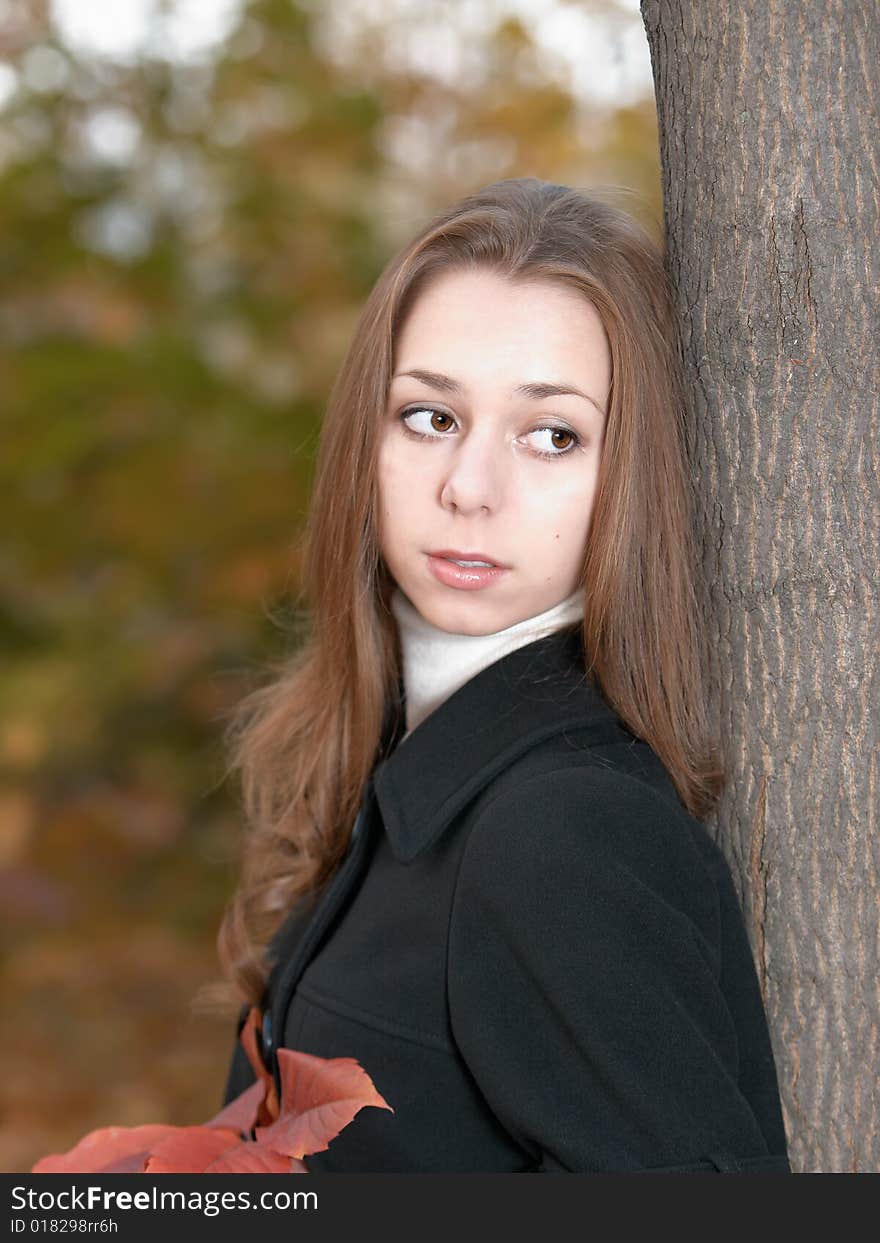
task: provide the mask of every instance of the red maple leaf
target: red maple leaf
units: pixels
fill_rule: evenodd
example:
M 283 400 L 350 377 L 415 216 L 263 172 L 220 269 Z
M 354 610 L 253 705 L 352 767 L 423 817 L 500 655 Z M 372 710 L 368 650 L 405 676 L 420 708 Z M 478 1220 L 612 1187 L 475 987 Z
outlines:
M 281 1047 L 277 1051 L 281 1082 L 280 1104 L 272 1074 L 265 1068 L 256 1038 L 262 1027 L 262 1012 L 252 1006 L 240 1038 L 257 1080 L 204 1125 L 183 1127 L 151 1123 L 135 1127 L 105 1127 L 91 1131 L 66 1153 L 46 1155 L 32 1167 L 31 1173 L 308 1173 L 301 1157 L 325 1150 L 364 1105 L 393 1110 L 377 1091 L 368 1075 L 354 1058 L 326 1059 Z

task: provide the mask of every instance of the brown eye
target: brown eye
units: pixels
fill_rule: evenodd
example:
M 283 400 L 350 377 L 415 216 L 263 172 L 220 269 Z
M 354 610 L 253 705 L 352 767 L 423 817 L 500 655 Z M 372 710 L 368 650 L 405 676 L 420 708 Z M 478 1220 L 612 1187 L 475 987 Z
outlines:
M 559 458 L 570 455 L 580 444 L 580 437 L 569 429 L 552 425 L 546 425 L 535 430 L 532 435 L 540 434 L 548 437 L 550 445 L 549 449 L 536 449 L 537 455 L 546 459 Z M 567 438 L 567 443 L 560 445 L 556 438 L 558 437 Z
M 409 434 L 422 438 L 437 438 L 449 430 L 449 424 L 454 423 L 449 414 L 430 407 L 415 405 L 405 409 L 399 416 L 405 428 Z M 448 420 L 447 426 L 437 426 L 436 420 Z

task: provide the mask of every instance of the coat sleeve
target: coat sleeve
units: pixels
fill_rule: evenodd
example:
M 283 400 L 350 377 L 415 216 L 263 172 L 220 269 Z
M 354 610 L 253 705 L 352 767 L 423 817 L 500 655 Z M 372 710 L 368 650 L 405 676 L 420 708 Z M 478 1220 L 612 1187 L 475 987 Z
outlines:
M 619 770 L 583 765 L 536 776 L 495 798 L 476 819 L 462 857 L 450 921 L 448 992 L 451 1027 L 458 1047 L 488 1105 L 518 1143 L 533 1154 L 540 1172 L 618 1172 L 696 1168 L 737 1169 L 740 1159 L 767 1157 L 767 1141 L 738 1083 L 738 1035 L 721 987 L 721 920 L 717 885 L 691 834 L 687 816 L 647 784 Z M 787 1162 L 777 1156 L 765 1167 L 787 1170 Z

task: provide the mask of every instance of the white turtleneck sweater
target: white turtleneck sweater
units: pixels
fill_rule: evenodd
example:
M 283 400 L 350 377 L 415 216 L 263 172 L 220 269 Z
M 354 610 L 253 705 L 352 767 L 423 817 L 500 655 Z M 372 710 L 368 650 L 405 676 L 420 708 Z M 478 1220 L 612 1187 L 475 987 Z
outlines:
M 399 587 L 394 587 L 389 604 L 397 623 L 401 644 L 404 686 L 406 698 L 406 736 L 442 702 L 484 668 L 515 649 L 538 639 L 583 616 L 583 595 L 580 589 L 547 610 L 496 632 L 475 636 L 444 631 L 426 621 Z

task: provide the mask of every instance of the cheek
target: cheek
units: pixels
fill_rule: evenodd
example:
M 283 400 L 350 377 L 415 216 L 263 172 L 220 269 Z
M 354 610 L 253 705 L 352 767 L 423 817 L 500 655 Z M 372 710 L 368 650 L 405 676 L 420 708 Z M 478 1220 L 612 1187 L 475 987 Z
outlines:
M 380 537 L 385 548 L 393 544 L 405 526 L 407 512 L 412 506 L 413 490 L 411 485 L 412 477 L 411 471 L 407 472 L 399 454 L 392 444 L 380 449 L 377 464 L 377 486 L 379 507 Z
M 540 487 L 526 485 L 533 481 L 525 481 L 521 493 L 525 506 L 543 522 L 552 525 L 555 531 L 560 525 L 566 528 L 579 527 L 586 528 L 594 490 L 594 481 L 592 473 L 570 474 L 560 467 L 558 480 L 542 479 Z
M 567 562 L 582 555 L 591 517 L 594 490 L 593 478 L 565 480 L 556 488 L 533 488 L 524 495 L 528 513 L 527 529 L 531 532 L 530 538 L 545 549 L 548 556 L 559 562 Z
M 411 447 L 397 437 L 390 436 L 380 448 L 377 464 L 377 475 L 380 501 L 383 509 L 413 508 L 418 499 L 423 495 L 428 484 L 423 460 L 413 453 Z

